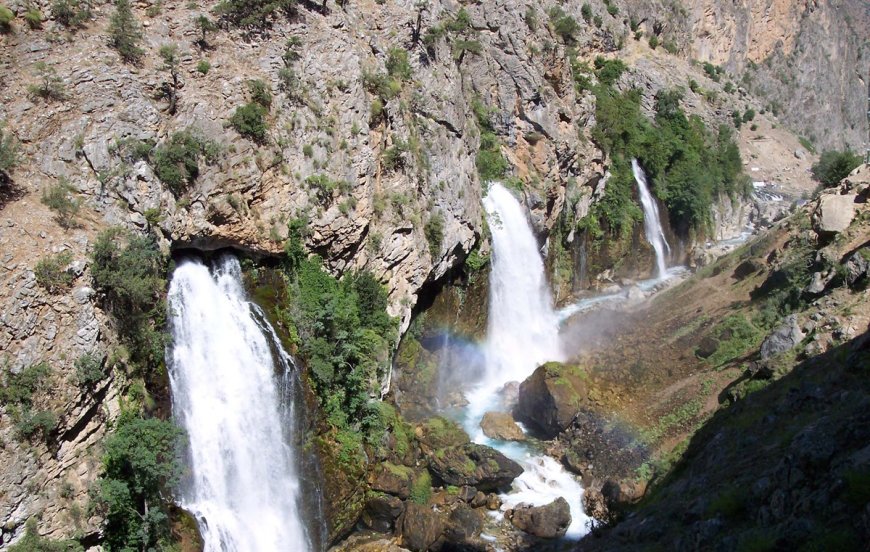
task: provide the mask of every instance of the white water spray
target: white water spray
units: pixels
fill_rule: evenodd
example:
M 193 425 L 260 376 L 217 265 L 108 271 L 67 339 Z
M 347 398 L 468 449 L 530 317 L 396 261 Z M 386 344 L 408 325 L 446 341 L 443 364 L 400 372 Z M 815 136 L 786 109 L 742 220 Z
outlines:
M 282 405 L 282 388 L 274 366 L 286 366 L 287 356 L 274 358 L 267 335 L 274 336 L 267 322 L 257 320 L 255 307 L 247 301 L 241 283 L 241 272 L 237 259 L 227 256 L 219 262 L 213 274 L 199 261 L 183 261 L 174 272 L 169 292 L 171 323 L 174 344 L 171 355 L 170 374 L 174 414 L 186 430 L 189 438 L 191 476 L 182 494 L 182 506 L 193 514 L 199 522 L 206 552 L 306 551 L 311 549 L 299 513 L 300 490 L 293 451 L 287 443 L 285 428 L 292 427 L 292 411 Z
M 664 279 L 666 275 L 666 255 L 671 252 L 663 230 L 656 201 L 649 190 L 645 174 L 636 159 L 632 159 L 632 169 L 635 180 L 638 185 L 644 216 L 644 229 L 647 240 L 652 246 L 656 255 L 657 275 L 658 279 Z

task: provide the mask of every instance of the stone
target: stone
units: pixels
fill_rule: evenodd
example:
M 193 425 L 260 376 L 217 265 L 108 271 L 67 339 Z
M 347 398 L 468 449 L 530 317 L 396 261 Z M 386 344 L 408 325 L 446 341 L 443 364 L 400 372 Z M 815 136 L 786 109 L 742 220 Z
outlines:
M 732 276 L 737 280 L 742 280 L 751 275 L 759 272 L 764 269 L 764 264 L 760 261 L 756 259 L 747 259 L 739 264 L 735 269 Z
M 461 486 L 473 486 L 482 491 L 493 491 L 509 486 L 512 481 L 523 472 L 522 467 L 493 448 L 474 443 L 439 450 L 430 457 L 429 468 L 433 475 L 446 485 Z
M 501 498 L 497 494 L 493 493 L 489 493 L 486 497 L 486 501 L 485 505 L 488 510 L 492 511 L 496 511 L 501 507 L 502 503 Z
M 453 543 L 462 543 L 470 540 L 479 535 L 483 528 L 483 519 L 481 513 L 472 509 L 466 505 L 461 505 L 452 511 L 448 519 L 446 529 L 444 533 L 446 540 Z
M 542 538 L 555 538 L 564 536 L 571 522 L 570 508 L 567 502 L 562 496 L 549 504 L 537 507 L 526 504 L 521 504 L 506 512 L 505 516 L 514 526 L 527 533 Z
M 834 274 L 830 273 L 824 274 L 820 272 L 814 272 L 810 284 L 805 288 L 805 292 L 812 295 L 819 295 L 823 293 L 829 283 L 832 281 Z
M 793 153 L 794 157 L 797 159 L 804 159 L 806 154 L 803 150 L 799 149 L 795 149 Z
M 855 252 L 845 261 L 844 266 L 846 275 L 845 280 L 849 287 L 855 287 L 862 279 L 866 279 L 870 273 L 870 248 L 865 247 Z
M 483 417 L 480 423 L 480 426 L 486 436 L 492 439 L 511 441 L 522 441 L 527 438 L 509 413 L 497 412 L 487 412 Z
M 464 444 L 469 442 L 470 440 L 466 432 L 457 424 L 451 420 L 440 416 L 431 418 L 418 427 L 416 433 L 422 451 L 426 456 L 431 455 L 439 450 Z
M 470 505 L 474 508 L 479 508 L 487 505 L 487 495 L 481 491 L 477 491 L 474 497 L 470 502 Z
M 718 349 L 719 345 L 719 341 L 711 336 L 706 336 L 702 338 L 697 347 L 695 353 L 699 357 L 705 359 L 713 355 Z
M 462 486 L 459 490 L 457 497 L 461 500 L 465 502 L 471 502 L 475 497 L 479 493 L 475 487 L 465 485 L 467 486 Z
M 829 193 L 821 196 L 813 215 L 813 223 L 815 231 L 822 237 L 829 237 L 844 231 L 849 227 L 855 215 L 855 195 L 838 195 Z
M 390 494 L 403 499 L 409 498 L 411 487 L 415 479 L 415 472 L 410 468 L 403 466 L 399 466 L 389 463 L 383 463 L 379 469 L 374 474 L 371 481 L 371 486 L 373 490 Z
M 587 397 L 586 380 L 587 376 L 582 367 L 554 362 L 549 362 L 537 368 L 534 373 L 521 384 L 517 405 L 514 410 L 514 418 L 539 432 L 544 439 L 551 439 L 568 427 L 575 416 L 586 403 Z
M 381 533 L 388 533 L 393 531 L 396 521 L 400 516 L 404 510 L 404 505 L 401 499 L 395 496 L 387 495 L 380 495 L 374 496 L 367 501 L 361 517 L 362 523 L 368 528 Z
M 446 525 L 441 515 L 427 507 L 413 502 L 407 502 L 403 513 L 399 521 L 399 531 L 401 538 L 401 545 L 414 552 L 423 552 L 435 549 L 435 543 L 441 539 Z
M 787 351 L 793 348 L 804 339 L 805 335 L 800 328 L 798 324 L 796 315 L 792 314 L 787 317 L 780 326 L 775 329 L 771 334 L 766 337 L 761 346 L 760 355 L 762 360 L 766 360 L 772 357 Z

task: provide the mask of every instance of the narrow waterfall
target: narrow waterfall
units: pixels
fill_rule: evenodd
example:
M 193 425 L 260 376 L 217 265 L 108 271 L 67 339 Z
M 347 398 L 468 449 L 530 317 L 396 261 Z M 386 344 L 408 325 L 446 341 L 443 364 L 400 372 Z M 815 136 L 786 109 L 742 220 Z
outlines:
M 647 240 L 653 247 L 655 253 L 658 279 L 665 279 L 667 266 L 666 267 L 667 255 L 671 252 L 664 233 L 656 201 L 649 190 L 645 174 L 636 159 L 632 159 L 632 168 L 634 177 L 638 185 L 644 216 L 644 229 Z
M 486 350 L 486 371 L 481 389 L 483 393 L 490 394 L 509 381 L 521 381 L 527 377 L 541 364 L 550 360 L 561 360 L 563 356 L 559 336 L 559 319 L 554 311 L 540 251 L 523 208 L 514 196 L 500 184 L 493 183 L 483 201 L 492 235 L 493 263 L 490 275 L 490 298 Z
M 207 552 L 305 551 L 312 548 L 299 512 L 300 486 L 296 471 L 296 456 L 291 446 L 287 428 L 294 428 L 292 406 L 285 401 L 281 376 L 289 367 L 289 358 L 274 338 L 274 333 L 257 308 L 247 300 L 241 282 L 241 271 L 238 261 L 233 256 L 223 256 L 211 271 L 199 261 L 183 261 L 174 272 L 169 291 L 169 304 L 173 342 L 169 365 L 174 414 L 186 431 L 189 439 L 189 474 L 181 495 L 182 506 L 193 514 L 198 521 Z

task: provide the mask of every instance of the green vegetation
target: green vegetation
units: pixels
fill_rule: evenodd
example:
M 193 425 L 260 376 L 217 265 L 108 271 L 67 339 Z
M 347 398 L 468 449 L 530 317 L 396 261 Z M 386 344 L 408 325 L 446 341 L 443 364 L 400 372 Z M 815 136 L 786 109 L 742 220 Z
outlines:
M 853 170 L 861 164 L 862 160 L 861 156 L 848 150 L 843 151 L 827 150 L 822 153 L 818 162 L 812 166 L 812 171 L 813 177 L 825 187 L 831 187 L 835 186 Z
M 305 180 L 306 185 L 311 189 L 315 191 L 315 195 L 319 203 L 325 206 L 331 203 L 334 193 L 337 189 L 341 193 L 346 193 L 350 191 L 350 184 L 345 181 L 340 181 L 332 180 L 329 176 L 322 174 L 308 176 Z
M 73 540 L 64 540 L 56 541 L 39 535 L 38 531 L 36 518 L 29 518 L 25 524 L 25 534 L 19 541 L 9 547 L 9 552 L 82 552 L 84 549 L 81 544 Z
M 0 124 L 0 175 L 9 173 L 19 162 L 19 146 L 17 141 L 12 133 L 4 130 Z
M 59 253 L 44 257 L 38 261 L 34 271 L 37 283 L 42 287 L 51 293 L 55 293 L 68 290 L 74 279 L 74 275 L 66 270 L 67 266 L 72 262 L 72 255 L 70 251 L 66 250 Z
M 425 224 L 424 232 L 429 246 L 430 253 L 433 258 L 438 258 L 440 254 L 443 242 L 444 232 L 444 226 L 445 222 L 443 216 L 439 213 L 434 213 Z
M 733 520 L 740 517 L 744 514 L 746 507 L 746 503 L 745 490 L 736 487 L 732 487 L 721 492 L 710 502 L 707 512 L 707 517 L 713 517 L 720 515 L 729 520 Z
M 741 357 L 759 345 L 764 336 L 762 331 L 742 315 L 734 314 L 725 318 L 715 331 L 715 338 L 719 341 L 716 351 L 706 360 L 716 368 Z
M 738 149 L 728 128 L 722 125 L 716 134 L 710 132 L 698 116 L 687 117 L 679 105 L 683 95 L 680 90 L 662 91 L 656 96 L 654 121 L 649 121 L 642 113 L 640 106 L 640 91 L 634 90 L 619 93 L 609 86 L 597 86 L 596 90 L 596 125 L 591 136 L 613 159 L 607 197 L 595 207 L 593 215 L 614 233 L 625 230 L 625 225 L 636 218 L 632 198 L 634 184 L 629 161 L 634 157 L 640 161 L 653 185 L 655 193 L 667 206 L 672 226 L 684 236 L 691 230 L 703 230 L 709 222 L 709 211 L 714 200 L 720 195 L 735 197 L 749 192 L 749 179 L 742 171 L 742 163 Z M 607 65 L 596 60 L 600 81 Z M 618 71 L 608 70 L 610 76 Z
M 28 86 L 28 93 L 35 98 L 40 98 L 49 101 L 55 100 L 59 101 L 65 99 L 66 96 L 62 79 L 58 76 L 56 70 L 48 65 L 44 62 L 38 62 L 33 66 L 38 80 L 38 84 Z
M 596 75 L 600 83 L 607 86 L 612 86 L 620 77 L 627 68 L 623 61 L 617 58 L 611 59 L 607 59 L 599 55 L 594 61 Z
M 267 110 L 271 109 L 272 99 L 271 91 L 268 85 L 261 80 L 255 79 L 248 81 L 248 86 L 251 98 L 253 102 L 262 106 Z
M 574 42 L 576 33 L 579 31 L 579 26 L 575 19 L 564 12 L 562 8 L 558 6 L 553 6 L 549 12 L 550 20 L 554 33 L 561 38 L 563 42 L 569 44 Z
M 812 142 L 805 137 L 801 136 L 798 138 L 800 143 L 808 152 L 812 153 L 816 153 L 816 149 Z
M 477 245 L 469 254 L 465 262 L 465 267 L 468 272 L 476 272 L 484 268 L 489 263 L 491 255 L 482 255 Z
M 73 196 L 75 190 L 66 180 L 62 180 L 56 184 L 44 190 L 41 202 L 55 212 L 55 220 L 63 228 L 68 229 L 78 227 L 77 218 L 81 205 L 81 201 Z
M 23 17 L 25 21 L 31 29 L 39 29 L 41 26 L 44 19 L 43 15 L 39 10 L 34 7 L 30 7 L 24 13 Z
M 201 48 L 209 48 L 208 39 L 208 34 L 218 31 L 218 26 L 210 19 L 206 16 L 201 14 L 194 19 L 195 26 L 200 32 L 200 36 L 198 43 Z
M 584 3 L 581 8 L 581 15 L 584 20 L 587 24 L 591 22 L 593 14 L 591 7 L 588 3 Z
M 116 9 L 110 19 L 109 25 L 110 45 L 117 50 L 122 59 L 129 63 L 138 63 L 144 55 L 144 50 L 139 46 L 143 40 L 143 36 L 140 26 L 132 12 L 129 0 L 116 0 Z
M 390 48 L 388 52 L 388 56 L 385 63 L 387 72 L 390 77 L 403 81 L 411 80 L 412 70 L 410 65 L 407 51 L 401 48 Z
M 670 431 L 675 428 L 686 429 L 688 424 L 697 417 L 703 407 L 703 403 L 701 399 L 692 399 L 676 408 L 672 411 L 659 418 L 658 422 L 654 427 L 643 430 L 642 435 L 644 439 L 647 443 L 654 443 L 663 437 Z
M 74 379 L 77 385 L 83 389 L 89 390 L 94 388 L 97 384 L 105 379 L 107 375 L 102 356 L 97 354 L 87 353 L 76 359 L 74 364 L 75 370 Z
M 98 235 L 93 246 L 91 272 L 95 289 L 101 293 L 103 305 L 112 315 L 116 322 L 120 338 L 129 351 L 131 364 L 140 374 L 148 379 L 163 373 L 166 336 L 164 332 L 166 310 L 164 305 L 165 281 L 165 260 L 152 237 L 133 234 L 119 228 L 110 228 Z
M 719 82 L 722 74 L 724 73 L 724 69 L 722 67 L 714 65 L 708 62 L 704 62 L 702 65 L 703 70 L 707 75 L 710 78 L 715 82 Z
M 155 148 L 151 153 L 150 158 L 156 174 L 170 189 L 177 196 L 181 195 L 188 190 L 199 174 L 199 164 L 201 159 L 211 164 L 217 157 L 217 148 L 215 144 L 203 138 L 191 130 L 184 130 L 175 133 L 163 144 Z
M 42 362 L 37 364 L 24 367 L 17 374 L 7 369 L 4 375 L 4 381 L 0 382 L 0 404 L 5 405 L 7 411 L 14 423 L 17 437 L 25 440 L 30 439 L 39 434 L 43 440 L 47 440 L 56 427 L 57 421 L 56 415 L 52 411 L 34 408 L 35 397 L 38 393 L 47 391 L 50 387 L 51 369 L 47 363 Z
M 238 133 L 258 143 L 265 143 L 267 127 L 265 120 L 268 110 L 259 103 L 251 102 L 236 109 L 230 120 L 230 123 Z
M 105 517 L 104 544 L 109 551 L 146 550 L 165 549 L 163 545 L 169 537 L 168 492 L 177 482 L 181 471 L 178 453 L 182 432 L 170 422 L 153 418 L 145 419 L 135 412 L 126 409 L 118 419 L 115 431 L 106 439 L 103 460 L 103 473 L 92 496 L 92 508 Z
M 223 0 L 213 11 L 222 19 L 235 27 L 246 28 L 264 28 L 270 26 L 273 19 L 282 14 L 291 15 L 295 10 L 296 0 Z
M 0 33 L 8 33 L 11 29 L 11 21 L 15 18 L 15 14 L 9 8 L 4 5 L 0 5 Z
M 655 35 L 651 35 L 648 42 L 651 49 L 656 49 L 659 43 L 659 38 Z
M 197 65 L 196 70 L 200 73 L 204 75 L 208 74 L 211 68 L 210 62 L 206 60 L 200 60 Z
M 410 493 L 410 500 L 418 504 L 424 505 L 428 503 L 432 495 L 432 481 L 428 470 L 423 470 L 412 483 Z
M 480 130 L 480 144 L 476 159 L 476 165 L 479 176 L 484 182 L 498 180 L 506 174 L 509 168 L 508 162 L 501 153 L 500 143 L 492 125 L 490 117 L 491 111 L 478 99 L 473 99 L 472 108 Z

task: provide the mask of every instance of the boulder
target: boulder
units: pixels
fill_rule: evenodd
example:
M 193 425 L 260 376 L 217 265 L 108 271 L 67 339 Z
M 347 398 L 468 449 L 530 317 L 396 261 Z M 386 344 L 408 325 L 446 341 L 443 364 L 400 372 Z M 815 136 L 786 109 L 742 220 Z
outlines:
M 400 498 L 393 496 L 384 494 L 382 495 L 376 495 L 368 499 L 362 514 L 361 519 L 362 523 L 368 528 L 381 533 L 388 533 L 393 531 L 396 521 L 404 510 L 404 504 Z
M 450 515 L 447 522 L 447 526 L 444 534 L 447 541 L 454 543 L 463 543 L 479 535 L 483 528 L 483 521 L 482 514 L 466 505 L 459 505 Z
M 870 248 L 865 247 L 852 254 L 844 263 L 845 273 L 845 280 L 849 287 L 854 287 L 863 279 L 867 278 L 870 273 Z
M 409 498 L 411 487 L 415 479 L 415 474 L 413 469 L 404 466 L 400 466 L 385 462 L 380 467 L 372 476 L 370 482 L 373 490 L 393 495 L 403 499 Z
M 701 339 L 695 352 L 698 357 L 705 359 L 713 355 L 718 349 L 719 345 L 719 341 L 711 336 L 707 335 Z
M 514 410 L 514 416 L 517 420 L 527 424 L 541 433 L 543 438 L 549 439 L 554 437 L 566 428 L 587 401 L 586 372 L 578 366 L 567 365 L 556 362 L 549 362 L 536 369 L 534 373 L 521 384 L 517 405 Z
M 464 444 L 469 442 L 470 440 L 466 432 L 456 423 L 446 418 L 440 416 L 431 418 L 417 428 L 416 435 L 422 451 L 425 455 L 430 456 L 439 450 Z
M 805 288 L 805 292 L 812 295 L 818 295 L 823 293 L 827 287 L 828 284 L 834 279 L 834 272 L 821 273 L 823 272 L 814 272 L 810 284 Z
M 796 315 L 790 315 L 784 320 L 782 324 L 766 337 L 761 346 L 760 354 L 762 360 L 766 360 L 772 357 L 787 351 L 793 348 L 804 339 L 805 335 L 800 328 L 798 324 Z
M 483 417 L 480 423 L 480 426 L 487 437 L 494 439 L 512 441 L 521 441 L 527 438 L 509 413 L 497 412 L 487 412 Z
M 413 552 L 423 552 L 437 549 L 436 545 L 442 538 L 445 526 L 442 516 L 428 507 L 411 502 L 406 502 L 405 509 L 400 519 L 398 527 L 401 540 L 400 544 Z
M 527 533 L 542 538 L 555 538 L 564 536 L 571 522 L 570 508 L 567 502 L 562 496 L 549 504 L 537 507 L 526 504 L 521 504 L 506 512 L 506 516 L 514 526 Z
M 855 215 L 855 200 L 856 196 L 853 194 L 846 195 L 824 194 L 820 198 L 813 215 L 813 222 L 815 231 L 821 236 L 829 237 L 835 234 L 845 231 L 851 223 Z
M 759 259 L 747 259 L 739 264 L 735 269 L 732 276 L 737 280 L 742 280 L 751 275 L 759 272 L 765 268 L 765 266 Z
M 473 486 L 482 491 L 493 491 L 507 486 L 524 471 L 518 464 L 493 448 L 473 443 L 438 450 L 430 457 L 429 468 L 433 475 L 445 484 L 456 486 Z

